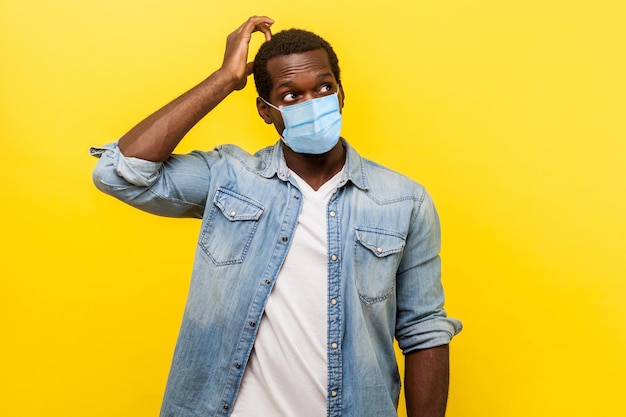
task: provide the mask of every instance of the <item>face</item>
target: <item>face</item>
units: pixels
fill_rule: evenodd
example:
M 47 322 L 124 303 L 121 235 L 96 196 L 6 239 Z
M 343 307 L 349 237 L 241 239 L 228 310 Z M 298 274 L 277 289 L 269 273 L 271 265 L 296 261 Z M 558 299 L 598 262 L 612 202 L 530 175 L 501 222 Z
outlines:
M 332 71 L 327 54 L 323 49 L 318 49 L 301 53 L 274 57 L 267 62 L 267 70 L 271 77 L 272 87 L 269 96 L 270 103 L 277 107 L 291 105 L 332 94 L 339 91 L 338 97 L 341 109 L 344 103 L 344 96 L 343 91 L 337 82 Z M 284 125 L 280 111 L 269 106 L 257 98 L 257 107 L 259 114 L 266 123 L 274 125 L 280 135 L 284 131 Z

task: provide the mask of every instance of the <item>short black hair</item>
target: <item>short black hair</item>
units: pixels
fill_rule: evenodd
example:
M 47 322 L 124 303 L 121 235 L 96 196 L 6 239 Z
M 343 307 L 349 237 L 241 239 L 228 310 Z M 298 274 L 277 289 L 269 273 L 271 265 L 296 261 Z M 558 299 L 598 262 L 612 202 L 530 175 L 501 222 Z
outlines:
M 272 81 L 267 69 L 267 64 L 270 59 L 274 57 L 301 53 L 319 49 L 323 49 L 327 53 L 332 72 L 337 82 L 340 84 L 340 70 L 337 57 L 331 45 L 325 40 L 316 34 L 302 29 L 288 29 L 272 35 L 271 40 L 262 44 L 255 57 L 253 73 L 257 92 L 261 98 L 269 101 L 269 94 L 272 88 Z

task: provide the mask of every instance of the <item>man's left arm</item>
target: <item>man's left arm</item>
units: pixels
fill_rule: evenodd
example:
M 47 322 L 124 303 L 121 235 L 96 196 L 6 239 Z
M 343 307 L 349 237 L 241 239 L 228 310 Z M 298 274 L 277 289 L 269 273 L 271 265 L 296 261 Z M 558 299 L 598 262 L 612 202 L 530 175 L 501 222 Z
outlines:
M 433 202 L 427 192 L 423 190 L 422 198 L 417 203 L 417 211 L 408 234 L 403 256 L 396 277 L 397 291 L 396 339 L 405 356 L 405 395 L 409 417 L 444 417 L 446 408 L 449 380 L 449 342 L 462 328 L 461 321 L 448 317 L 444 307 L 444 292 L 441 280 L 441 260 L 439 256 L 441 241 L 439 218 Z
M 440 346 L 411 352 L 405 356 L 405 376 L 404 380 L 406 404 L 408 417 L 444 417 L 447 403 L 449 380 L 449 345 Z

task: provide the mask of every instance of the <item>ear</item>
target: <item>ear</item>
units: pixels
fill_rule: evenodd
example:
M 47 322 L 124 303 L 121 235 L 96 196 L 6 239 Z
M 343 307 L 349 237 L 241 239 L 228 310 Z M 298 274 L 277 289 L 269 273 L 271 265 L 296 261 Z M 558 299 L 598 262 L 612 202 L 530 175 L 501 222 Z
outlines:
M 257 97 L 256 101 L 257 109 L 259 116 L 264 120 L 266 124 L 272 124 L 273 122 L 270 113 L 270 107 L 259 97 Z
M 338 90 L 339 93 L 338 96 L 341 110 L 342 108 L 343 110 L 345 97 L 345 92 L 342 84 L 340 82 Z

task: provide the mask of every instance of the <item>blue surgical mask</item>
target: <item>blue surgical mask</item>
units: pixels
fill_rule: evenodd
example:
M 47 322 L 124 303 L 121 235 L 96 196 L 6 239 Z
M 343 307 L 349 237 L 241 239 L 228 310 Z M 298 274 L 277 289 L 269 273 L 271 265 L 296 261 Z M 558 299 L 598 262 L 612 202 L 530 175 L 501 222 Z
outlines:
M 322 154 L 331 150 L 339 140 L 342 122 L 338 97 L 338 93 L 334 94 L 292 105 L 276 107 L 262 98 L 265 103 L 281 112 L 285 127 L 281 138 L 287 146 L 297 153 L 312 154 Z

